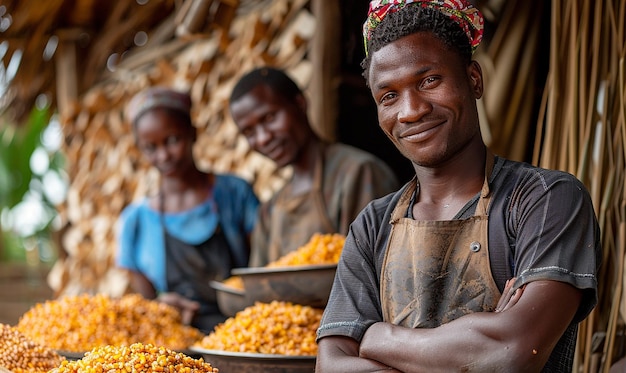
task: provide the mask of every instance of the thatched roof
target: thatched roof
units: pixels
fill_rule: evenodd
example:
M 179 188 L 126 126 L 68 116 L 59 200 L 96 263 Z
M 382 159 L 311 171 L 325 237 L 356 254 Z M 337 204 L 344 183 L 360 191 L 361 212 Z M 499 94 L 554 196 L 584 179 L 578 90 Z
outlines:
M 151 48 L 177 36 L 190 38 L 209 33 L 211 29 L 228 23 L 236 9 L 261 5 L 265 1 L 156 0 L 117 1 L 101 0 L 4 0 L 0 6 L 0 32 L 2 42 L 0 46 L 0 59 L 10 81 L 9 90 L 1 95 L 0 110 L 10 122 L 18 124 L 24 120 L 40 94 L 45 94 L 51 107 L 63 110 L 64 106 L 75 100 L 131 55 Z M 19 61 L 19 68 L 13 77 L 8 65 Z

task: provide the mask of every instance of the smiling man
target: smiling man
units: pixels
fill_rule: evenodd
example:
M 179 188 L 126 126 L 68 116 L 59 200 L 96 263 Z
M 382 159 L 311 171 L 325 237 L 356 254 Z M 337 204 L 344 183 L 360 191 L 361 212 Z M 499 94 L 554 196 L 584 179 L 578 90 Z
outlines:
M 307 114 L 307 102 L 301 90 L 290 77 L 281 70 L 269 67 L 260 67 L 245 74 L 234 87 L 230 100 L 230 110 L 234 121 L 252 149 L 274 161 L 278 167 L 292 166 L 293 176 L 279 192 L 260 207 L 258 222 L 253 232 L 250 266 L 263 266 L 304 245 L 314 233 L 338 233 L 346 235 L 350 224 L 368 202 L 397 190 L 398 183 L 393 171 L 381 160 L 373 155 L 349 145 L 322 141 L 312 129 Z
M 476 103 L 483 93 L 482 70 L 471 54 L 481 41 L 483 21 L 481 13 L 465 0 L 416 1 L 402 0 L 372 0 L 364 30 L 366 57 L 363 63 L 364 75 L 376 103 L 380 127 L 405 157 L 413 163 L 416 177 L 396 193 L 371 202 L 351 225 L 328 304 L 318 332 L 317 372 L 372 372 L 380 370 L 410 372 L 571 372 L 578 325 L 597 303 L 597 273 L 600 262 L 600 233 L 591 200 L 583 184 L 569 173 L 542 169 L 493 155 L 482 141 Z

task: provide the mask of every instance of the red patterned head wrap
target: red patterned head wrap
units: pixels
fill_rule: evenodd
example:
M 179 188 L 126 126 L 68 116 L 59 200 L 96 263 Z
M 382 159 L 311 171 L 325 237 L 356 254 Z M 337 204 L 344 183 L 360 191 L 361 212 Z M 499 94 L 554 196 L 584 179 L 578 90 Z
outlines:
M 363 26 L 363 32 L 365 47 L 365 53 L 368 53 L 367 45 L 373 31 L 382 21 L 387 15 L 401 9 L 408 4 L 414 3 L 422 7 L 435 9 L 445 14 L 458 24 L 466 34 L 471 44 L 472 52 L 476 50 L 482 38 L 484 21 L 482 14 L 466 0 L 371 0 L 369 7 L 368 16 Z

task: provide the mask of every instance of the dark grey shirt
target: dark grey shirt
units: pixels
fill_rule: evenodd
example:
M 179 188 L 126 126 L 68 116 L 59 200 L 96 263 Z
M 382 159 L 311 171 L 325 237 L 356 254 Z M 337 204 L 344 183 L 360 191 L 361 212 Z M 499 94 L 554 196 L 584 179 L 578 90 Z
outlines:
M 571 371 L 578 323 L 585 318 L 597 303 L 597 273 L 600 265 L 601 251 L 599 227 L 590 197 L 584 185 L 572 175 L 559 171 L 542 169 L 526 164 L 497 157 L 489 183 L 492 196 L 489 208 L 489 249 L 492 274 L 501 292 L 507 279 L 517 276 L 516 287 L 536 280 L 553 280 L 567 283 L 585 292 L 574 321 L 555 348 L 543 372 L 560 372 Z M 407 184 L 400 191 L 372 202 L 364 209 L 351 226 L 338 267 L 332 291 L 317 335 L 318 339 L 328 336 L 348 336 L 360 342 L 367 328 L 375 322 L 383 321 L 380 296 L 380 275 L 391 227 L 389 223 L 390 216 Z M 478 194 L 459 213 L 456 218 L 463 219 L 473 216 L 478 199 Z

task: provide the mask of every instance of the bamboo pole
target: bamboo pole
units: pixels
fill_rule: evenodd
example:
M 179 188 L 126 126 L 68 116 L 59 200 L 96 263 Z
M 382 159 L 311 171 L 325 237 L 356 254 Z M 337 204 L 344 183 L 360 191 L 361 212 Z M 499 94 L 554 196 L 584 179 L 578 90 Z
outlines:
M 582 97 L 580 85 L 586 78 L 579 75 L 586 73 L 581 69 L 580 62 L 580 53 L 568 53 L 569 59 L 568 64 L 571 68 L 566 70 L 564 106 L 563 121 L 565 124 L 565 132 L 564 137 L 568 140 L 560 148 L 559 163 L 559 169 L 574 173 L 570 167 L 575 161 L 574 155 L 578 153 L 578 145 L 577 129 L 579 121 L 579 116 L 578 99 Z M 578 7 L 572 7 L 570 18 L 568 33 L 569 37 L 569 51 L 577 51 L 582 49 L 580 32 L 581 18 L 578 11 Z
M 558 74 L 551 70 L 548 75 L 548 81 L 547 86 L 549 89 L 546 102 L 546 116 L 545 121 L 548 123 L 554 123 L 555 119 L 554 106 L 555 108 L 557 98 L 555 92 L 559 91 L 555 88 L 559 86 Z M 539 145 L 537 149 L 540 153 L 536 164 L 545 167 L 551 163 L 553 157 L 548 153 L 543 145 L 552 143 L 553 133 L 549 126 L 545 125 L 545 136 L 542 144 L 537 144 Z M 553 7 L 551 15 L 551 28 L 550 43 L 552 46 L 559 45 L 558 40 L 558 25 L 560 22 L 560 17 L 557 16 L 561 10 L 560 4 L 557 0 L 552 2 Z M 558 61 L 558 50 L 554 47 L 550 49 L 550 66 L 554 66 Z M 539 125 L 543 126 L 543 122 Z

